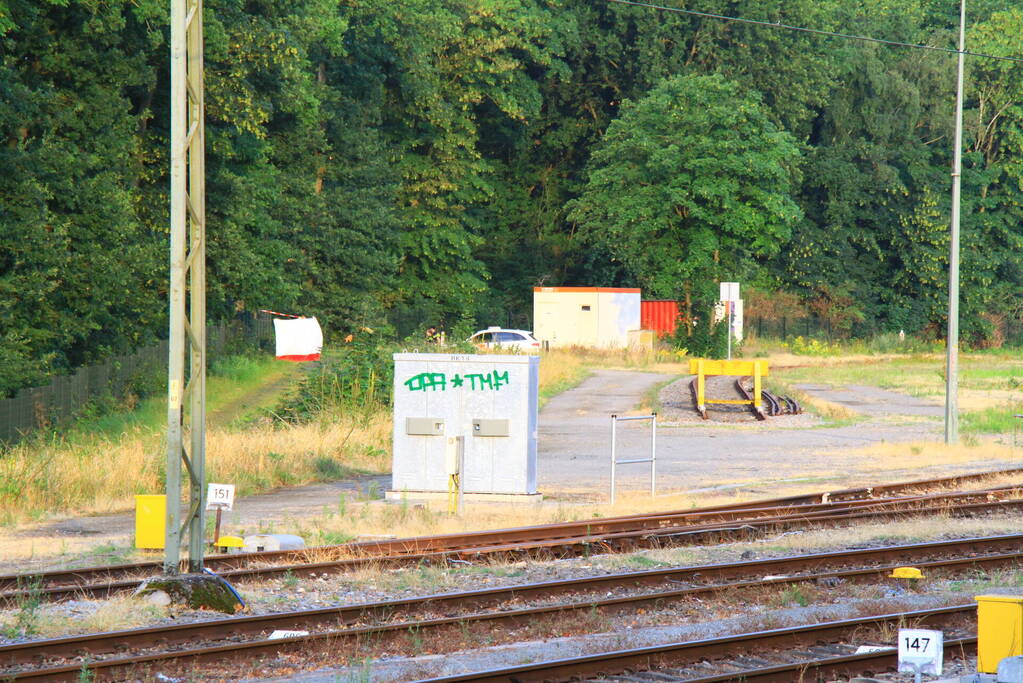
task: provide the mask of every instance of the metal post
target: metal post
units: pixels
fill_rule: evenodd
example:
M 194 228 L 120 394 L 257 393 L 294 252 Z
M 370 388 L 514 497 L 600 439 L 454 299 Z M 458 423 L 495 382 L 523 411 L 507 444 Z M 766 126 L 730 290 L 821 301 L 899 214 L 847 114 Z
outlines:
M 457 480 L 458 484 L 457 495 L 457 510 L 460 517 L 464 515 L 464 499 L 465 477 L 464 472 L 465 436 L 456 436 L 457 446 L 458 477 Z
M 762 399 L 762 378 L 760 361 L 754 361 L 754 407 L 759 411 L 761 407 Z
M 697 362 L 697 403 L 699 412 L 703 415 L 705 414 L 705 380 L 706 376 L 704 370 L 704 360 L 700 358 Z
M 957 63 L 957 85 L 955 115 L 955 144 L 952 174 L 952 198 L 950 239 L 947 343 L 945 427 L 945 441 L 948 445 L 958 442 L 958 419 L 957 400 L 958 378 L 958 347 L 959 262 L 961 163 L 963 104 L 964 59 L 965 47 L 965 0 L 960 0 L 960 22 Z
M 656 425 L 657 413 L 652 413 L 648 415 L 620 417 L 615 414 L 611 415 L 612 426 L 611 445 L 611 458 L 610 499 L 612 506 L 615 502 L 616 496 L 616 472 L 618 464 L 627 464 L 650 463 L 651 467 L 650 482 L 652 498 L 655 494 L 656 488 Z M 651 450 L 649 458 L 617 460 L 617 446 L 616 429 L 618 421 L 635 421 L 638 420 L 651 420 L 652 429 L 650 446 Z
M 164 573 L 175 574 L 179 571 L 181 538 L 186 527 L 189 533 L 189 571 L 202 572 L 204 550 L 205 400 L 206 327 L 205 322 L 205 225 L 202 12 L 202 0 L 171 0 L 171 137 L 169 343 L 168 376 L 168 417 L 166 474 L 167 514 Z M 189 506 L 183 525 L 180 516 L 182 462 L 189 475 Z M 189 359 L 189 373 L 186 385 L 185 368 L 186 348 Z M 184 435 L 187 428 L 191 451 L 186 451 Z M 190 408 L 186 424 L 184 407 L 187 396 Z M 186 312 L 186 292 L 189 306 Z
M 732 328 L 732 301 L 725 301 L 727 313 L 726 317 L 727 329 L 727 359 L 731 361 L 732 354 L 731 350 Z
M 617 415 L 613 414 L 611 416 L 612 425 L 611 444 L 611 465 L 610 488 L 610 502 L 613 506 L 615 502 L 615 487 L 616 465 L 616 433 Z
M 651 488 L 650 493 L 651 497 L 655 497 L 656 485 L 656 442 L 657 420 L 657 414 L 652 412 L 651 452 L 651 476 L 650 480 L 651 484 Z
M 189 536 L 189 572 L 202 572 L 205 543 L 204 513 L 205 509 L 206 381 L 206 340 L 205 220 L 204 99 L 203 9 L 201 0 L 188 0 L 187 51 L 188 55 L 189 195 L 189 203 L 192 211 L 190 237 L 190 308 L 188 322 L 191 329 L 190 379 L 191 391 L 190 427 L 191 433 L 191 450 Z

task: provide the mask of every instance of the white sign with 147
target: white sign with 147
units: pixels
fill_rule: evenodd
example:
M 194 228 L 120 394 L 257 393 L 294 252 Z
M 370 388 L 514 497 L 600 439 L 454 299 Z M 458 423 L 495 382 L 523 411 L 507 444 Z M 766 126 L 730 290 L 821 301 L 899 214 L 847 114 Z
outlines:
M 898 671 L 919 674 L 941 675 L 943 660 L 943 635 L 941 631 L 918 629 L 900 629 L 898 637 Z

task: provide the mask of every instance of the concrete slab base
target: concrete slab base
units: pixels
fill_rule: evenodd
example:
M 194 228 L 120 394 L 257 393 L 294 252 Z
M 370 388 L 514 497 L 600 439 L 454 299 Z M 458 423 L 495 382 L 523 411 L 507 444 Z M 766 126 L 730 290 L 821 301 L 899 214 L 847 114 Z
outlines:
M 543 494 L 539 493 L 533 494 L 468 493 L 467 493 L 463 497 L 466 503 L 518 503 L 535 505 L 542 502 Z M 449 493 L 445 492 L 427 491 L 398 491 L 390 490 L 385 492 L 385 498 L 389 501 L 399 502 L 404 500 L 413 501 L 425 501 L 429 502 L 438 501 L 447 502 Z

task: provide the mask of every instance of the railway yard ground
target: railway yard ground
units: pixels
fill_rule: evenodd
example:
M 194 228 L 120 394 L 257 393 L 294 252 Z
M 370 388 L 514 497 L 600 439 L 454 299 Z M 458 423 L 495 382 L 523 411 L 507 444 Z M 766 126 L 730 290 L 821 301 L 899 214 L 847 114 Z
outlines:
M 974 668 L 976 594 L 1023 591 L 1023 457 L 1010 438 L 971 437 L 953 449 L 939 445 L 942 405 L 924 391 L 829 380 L 826 372 L 780 373 L 769 387 L 811 409 L 758 421 L 742 408 L 715 409 L 709 422 L 695 414 L 685 376 L 602 369 L 547 402 L 540 416 L 539 488 L 546 498 L 539 505 L 470 504 L 464 519 L 449 518 L 442 509 L 410 501 L 388 504 L 380 500 L 388 479 L 377 477 L 290 489 L 241 499 L 226 520 L 228 532 L 298 532 L 319 548 L 299 555 L 211 559 L 209 566 L 240 588 L 248 608 L 234 617 L 130 598 L 130 588 L 154 569 L 140 564 L 103 574 L 60 575 L 63 568 L 145 561 L 128 550 L 132 517 L 124 514 L 70 519 L 0 530 L 1 573 L 37 576 L 0 580 L 0 680 L 281 680 L 306 682 L 448 680 L 785 681 L 912 681 L 912 676 L 895 673 L 890 647 L 900 624 L 943 629 L 947 643 L 946 676 L 970 673 Z M 658 411 L 657 498 L 648 498 L 646 466 L 620 470 L 618 505 L 606 504 L 609 415 Z M 650 426 L 628 423 L 619 432 L 621 455 L 643 452 Z M 923 580 L 892 579 L 891 568 L 904 564 L 922 568 Z M 102 645 L 89 639 L 94 632 L 114 633 Z M 273 630 L 305 631 L 271 640 Z M 510 534 L 468 531 L 519 528 Z

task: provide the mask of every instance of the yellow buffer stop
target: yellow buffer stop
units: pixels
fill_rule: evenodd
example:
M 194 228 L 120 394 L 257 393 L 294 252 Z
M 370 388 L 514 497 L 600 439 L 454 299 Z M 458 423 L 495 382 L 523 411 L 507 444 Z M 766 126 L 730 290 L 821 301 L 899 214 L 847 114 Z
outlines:
M 690 374 L 699 374 L 701 370 L 704 375 L 753 376 L 758 373 L 761 377 L 767 377 L 769 373 L 769 365 L 767 360 L 722 360 L 690 358 Z
M 137 549 L 164 549 L 165 543 L 166 495 L 136 495 L 135 537 Z
M 1023 654 L 1023 596 L 1011 595 L 983 595 L 974 597 L 978 604 L 977 632 L 978 638 L 977 649 L 978 653 L 977 670 L 981 673 L 997 673 L 999 662 L 1004 658 Z

